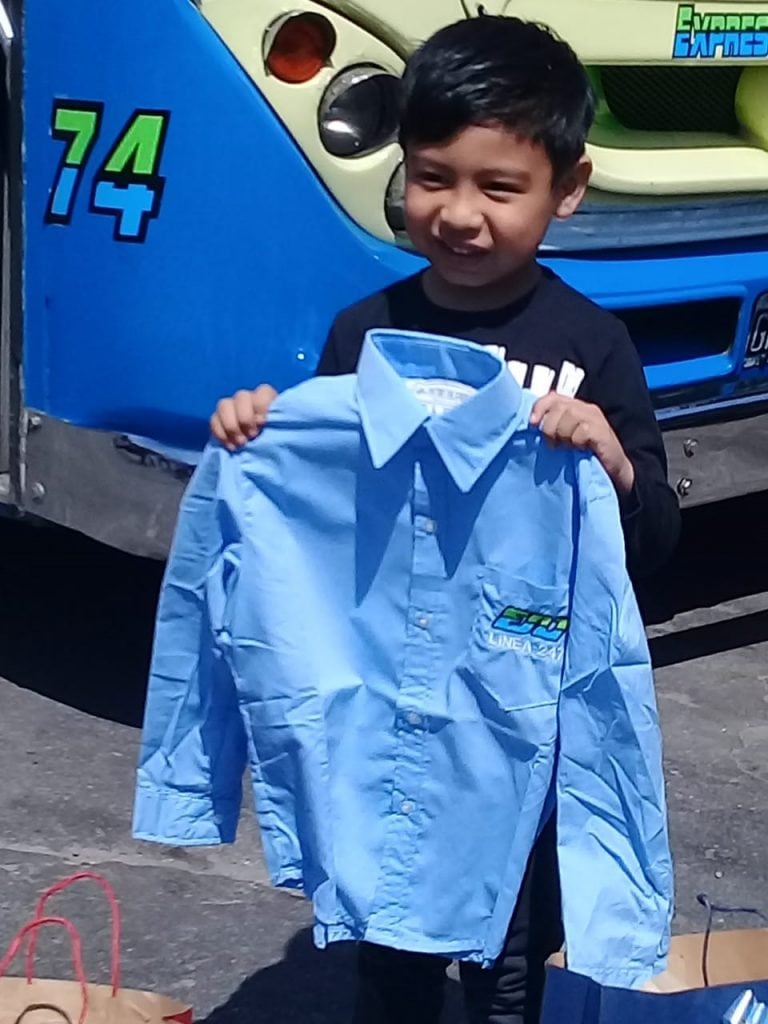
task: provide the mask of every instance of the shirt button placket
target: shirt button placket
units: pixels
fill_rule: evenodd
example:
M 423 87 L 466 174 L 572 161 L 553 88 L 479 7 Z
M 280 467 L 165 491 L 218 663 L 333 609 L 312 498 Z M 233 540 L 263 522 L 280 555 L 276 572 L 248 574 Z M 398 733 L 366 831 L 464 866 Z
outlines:
M 427 713 L 440 665 L 439 638 L 443 595 L 439 588 L 439 580 L 444 578 L 444 566 L 437 540 L 438 527 L 420 466 L 415 464 L 412 507 L 413 537 L 410 588 L 409 623 L 398 697 L 398 729 L 394 771 L 394 795 L 388 836 L 382 862 L 382 874 L 372 920 L 383 927 L 391 926 L 405 914 L 412 884 L 411 870 L 417 855 L 423 819 L 420 815 L 423 784 L 425 779 L 429 722 Z

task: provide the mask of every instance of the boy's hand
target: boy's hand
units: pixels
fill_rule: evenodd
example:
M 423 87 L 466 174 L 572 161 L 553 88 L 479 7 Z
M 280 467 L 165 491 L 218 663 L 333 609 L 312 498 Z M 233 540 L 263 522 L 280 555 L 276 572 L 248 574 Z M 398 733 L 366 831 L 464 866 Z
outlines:
M 530 421 L 532 426 L 539 426 L 542 432 L 553 445 L 564 445 L 594 452 L 620 493 L 627 494 L 632 490 L 635 477 L 634 468 L 615 433 L 601 410 L 598 406 L 551 392 L 537 401 L 534 405 Z
M 259 435 L 265 423 L 269 407 L 277 396 L 277 391 L 269 385 L 263 384 L 253 390 L 240 390 L 234 396 L 221 399 L 210 421 L 210 429 L 214 437 L 232 451 Z

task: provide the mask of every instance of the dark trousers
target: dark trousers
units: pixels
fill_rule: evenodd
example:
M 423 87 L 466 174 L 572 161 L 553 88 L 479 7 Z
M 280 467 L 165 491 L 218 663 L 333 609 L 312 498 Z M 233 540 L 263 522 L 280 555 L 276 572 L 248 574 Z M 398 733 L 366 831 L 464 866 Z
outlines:
M 563 939 L 554 816 L 542 833 L 531 855 L 524 880 L 501 955 L 492 968 L 483 970 L 478 964 L 462 963 L 459 968 L 469 1024 L 536 1024 L 540 1014 L 546 959 L 561 947 Z M 358 987 L 353 1024 L 439 1024 L 444 998 L 448 960 L 435 955 L 407 952 L 363 942 L 359 944 Z

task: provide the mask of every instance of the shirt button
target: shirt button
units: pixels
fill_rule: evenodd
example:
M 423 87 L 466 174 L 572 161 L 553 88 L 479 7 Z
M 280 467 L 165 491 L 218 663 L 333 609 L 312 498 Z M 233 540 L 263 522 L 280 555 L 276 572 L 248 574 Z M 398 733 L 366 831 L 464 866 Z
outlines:
M 426 615 L 420 615 L 416 620 L 417 626 L 422 629 L 427 629 L 430 623 L 430 617 Z
M 415 727 L 420 726 L 423 722 L 423 717 L 418 713 L 414 711 L 411 711 L 406 714 L 406 720 L 408 724 Z
M 400 808 L 403 814 L 410 815 L 415 811 L 415 805 L 412 801 L 404 800 L 401 804 Z
M 431 519 L 427 519 L 424 524 L 424 529 L 426 533 L 432 535 L 436 534 L 437 530 L 437 524 L 435 520 Z

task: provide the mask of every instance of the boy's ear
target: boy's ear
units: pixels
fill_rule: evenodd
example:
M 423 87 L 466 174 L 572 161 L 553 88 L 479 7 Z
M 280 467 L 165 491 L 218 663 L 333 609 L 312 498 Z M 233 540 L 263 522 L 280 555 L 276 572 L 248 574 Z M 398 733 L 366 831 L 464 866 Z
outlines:
M 557 205 L 554 216 L 558 219 L 565 220 L 575 213 L 583 199 L 588 185 L 592 170 L 592 162 L 587 155 L 583 154 L 577 162 L 558 182 L 554 187 Z

